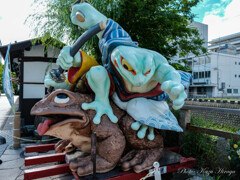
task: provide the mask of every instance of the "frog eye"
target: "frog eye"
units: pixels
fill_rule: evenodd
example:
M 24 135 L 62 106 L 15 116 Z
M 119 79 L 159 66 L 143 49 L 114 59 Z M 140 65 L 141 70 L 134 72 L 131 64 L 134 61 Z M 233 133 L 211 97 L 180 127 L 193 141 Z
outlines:
M 54 102 L 59 104 L 63 104 L 69 102 L 70 99 L 69 99 L 68 95 L 61 93 L 59 94 L 57 94 L 54 99 Z
M 151 69 L 144 74 L 145 76 L 151 72 Z
M 130 72 L 134 75 L 136 75 L 136 72 L 135 71 L 128 63 L 122 56 L 121 59 L 121 64 L 123 67 L 125 69 Z

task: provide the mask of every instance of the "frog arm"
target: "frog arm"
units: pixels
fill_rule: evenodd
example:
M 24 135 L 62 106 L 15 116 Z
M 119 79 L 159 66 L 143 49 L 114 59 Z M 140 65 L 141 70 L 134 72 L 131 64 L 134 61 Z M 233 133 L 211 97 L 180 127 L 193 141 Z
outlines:
M 75 56 L 73 58 L 70 54 L 70 50 L 71 48 L 70 46 L 66 46 L 64 47 L 63 47 L 61 51 L 60 52 L 60 53 L 56 62 L 57 65 L 61 66 L 64 70 L 68 70 L 69 68 L 73 66 L 74 67 L 80 67 L 81 65 L 82 60 L 81 57 L 80 52 L 77 52 Z
M 156 70 L 154 75 L 154 79 L 160 83 L 162 84 L 162 85 L 161 89 L 166 92 L 167 92 L 171 100 L 173 100 L 173 108 L 175 109 L 179 109 L 184 105 L 184 101 L 187 97 L 187 96 L 184 90 L 184 86 L 181 83 L 181 77 L 179 73 L 171 66 L 170 66 L 165 58 L 159 54 L 155 58 Z
M 110 83 L 110 79 L 107 70 L 102 66 L 95 66 L 90 69 L 86 75 L 87 80 L 88 84 L 92 90 L 95 94 L 95 99 L 93 102 L 89 103 L 83 103 L 82 105 L 82 109 L 86 110 L 91 109 L 95 110 L 96 114 L 93 120 L 94 124 L 99 124 L 101 121 L 101 116 L 105 114 L 109 117 L 110 120 L 114 123 L 118 122 L 118 118 L 113 114 L 113 111 L 110 105 L 109 99 Z

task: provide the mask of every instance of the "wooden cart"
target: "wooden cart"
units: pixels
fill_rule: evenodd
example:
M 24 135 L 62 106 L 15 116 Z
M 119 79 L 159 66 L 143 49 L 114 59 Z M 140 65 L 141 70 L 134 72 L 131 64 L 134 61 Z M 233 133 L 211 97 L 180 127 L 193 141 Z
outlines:
M 30 157 L 25 157 L 25 166 L 42 165 L 42 167 L 28 169 L 24 171 L 24 179 L 27 180 L 36 179 L 46 177 L 68 173 L 72 173 L 75 179 L 78 180 L 88 179 L 92 179 L 91 175 L 84 177 L 80 177 L 74 172 L 69 169 L 69 163 L 66 163 L 65 158 L 66 160 L 66 153 L 54 153 L 52 154 L 42 155 Z M 185 168 L 191 168 L 195 166 L 196 159 L 192 158 L 185 158 L 178 154 L 179 150 L 179 147 L 174 147 L 172 148 L 166 148 L 164 151 L 164 156 L 160 159 L 161 171 L 162 174 L 169 173 Z M 137 180 L 141 178 L 146 176 L 151 170 L 147 170 L 140 173 L 135 173 L 132 171 L 122 172 L 118 167 L 113 170 L 107 173 L 97 174 L 97 180 L 103 179 L 112 180 Z M 44 152 L 54 150 L 54 144 L 45 144 L 41 145 L 27 146 L 26 149 L 26 153 L 39 152 Z M 60 163 L 56 163 L 56 165 L 46 165 L 46 163 L 52 163 L 54 162 L 62 162 Z

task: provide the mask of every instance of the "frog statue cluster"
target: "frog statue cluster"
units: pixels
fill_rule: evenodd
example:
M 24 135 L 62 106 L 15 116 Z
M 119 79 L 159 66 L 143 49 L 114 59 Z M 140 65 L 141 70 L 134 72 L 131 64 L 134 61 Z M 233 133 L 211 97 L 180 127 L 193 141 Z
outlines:
M 56 145 L 56 151 L 59 152 L 74 146 L 85 152 L 90 152 L 90 136 L 92 132 L 96 132 L 97 136 L 97 173 L 105 172 L 114 168 L 117 164 L 121 164 L 124 171 L 133 168 L 135 172 L 140 172 L 151 167 L 154 161 L 157 161 L 162 156 L 163 148 L 163 140 L 158 130 L 168 130 L 182 132 L 182 128 L 178 124 L 177 120 L 171 112 L 165 100 L 169 98 L 173 101 L 173 109 L 179 109 L 183 106 L 186 95 L 184 86 L 187 81 L 187 75 L 174 69 L 160 53 L 139 47 L 137 43 L 133 41 L 129 35 L 119 24 L 108 18 L 96 10 L 93 6 L 88 3 L 79 3 L 78 1 L 71 7 L 71 17 L 72 23 L 84 29 L 88 29 L 101 21 L 106 22 L 106 28 L 97 35 L 99 39 L 99 47 L 102 54 L 102 65 L 82 51 L 80 51 L 72 58 L 70 54 L 70 47 L 67 46 L 63 48 L 57 60 L 57 64 L 69 72 L 62 74 L 64 81 L 58 82 L 50 72 L 46 77 L 44 82 L 46 87 L 53 86 L 56 90 L 44 98 L 33 107 L 31 113 L 35 115 L 42 115 L 50 118 L 39 124 L 38 131 L 40 135 L 51 135 L 64 139 Z M 80 177 L 92 173 L 92 164 L 90 160 L 90 156 L 83 156 L 70 163 L 70 168 L 77 171 Z M 77 12 L 80 18 L 76 16 Z

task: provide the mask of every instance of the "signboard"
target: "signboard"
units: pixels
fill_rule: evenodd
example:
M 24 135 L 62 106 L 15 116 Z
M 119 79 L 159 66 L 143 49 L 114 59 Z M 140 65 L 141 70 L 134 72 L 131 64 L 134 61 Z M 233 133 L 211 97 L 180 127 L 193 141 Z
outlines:
M 5 58 L 5 63 L 3 75 L 3 89 L 8 100 L 12 108 L 13 113 L 15 114 L 14 98 L 13 93 L 11 80 L 10 69 L 10 54 L 9 56 L 11 44 L 9 44 L 8 47 L 7 52 Z

